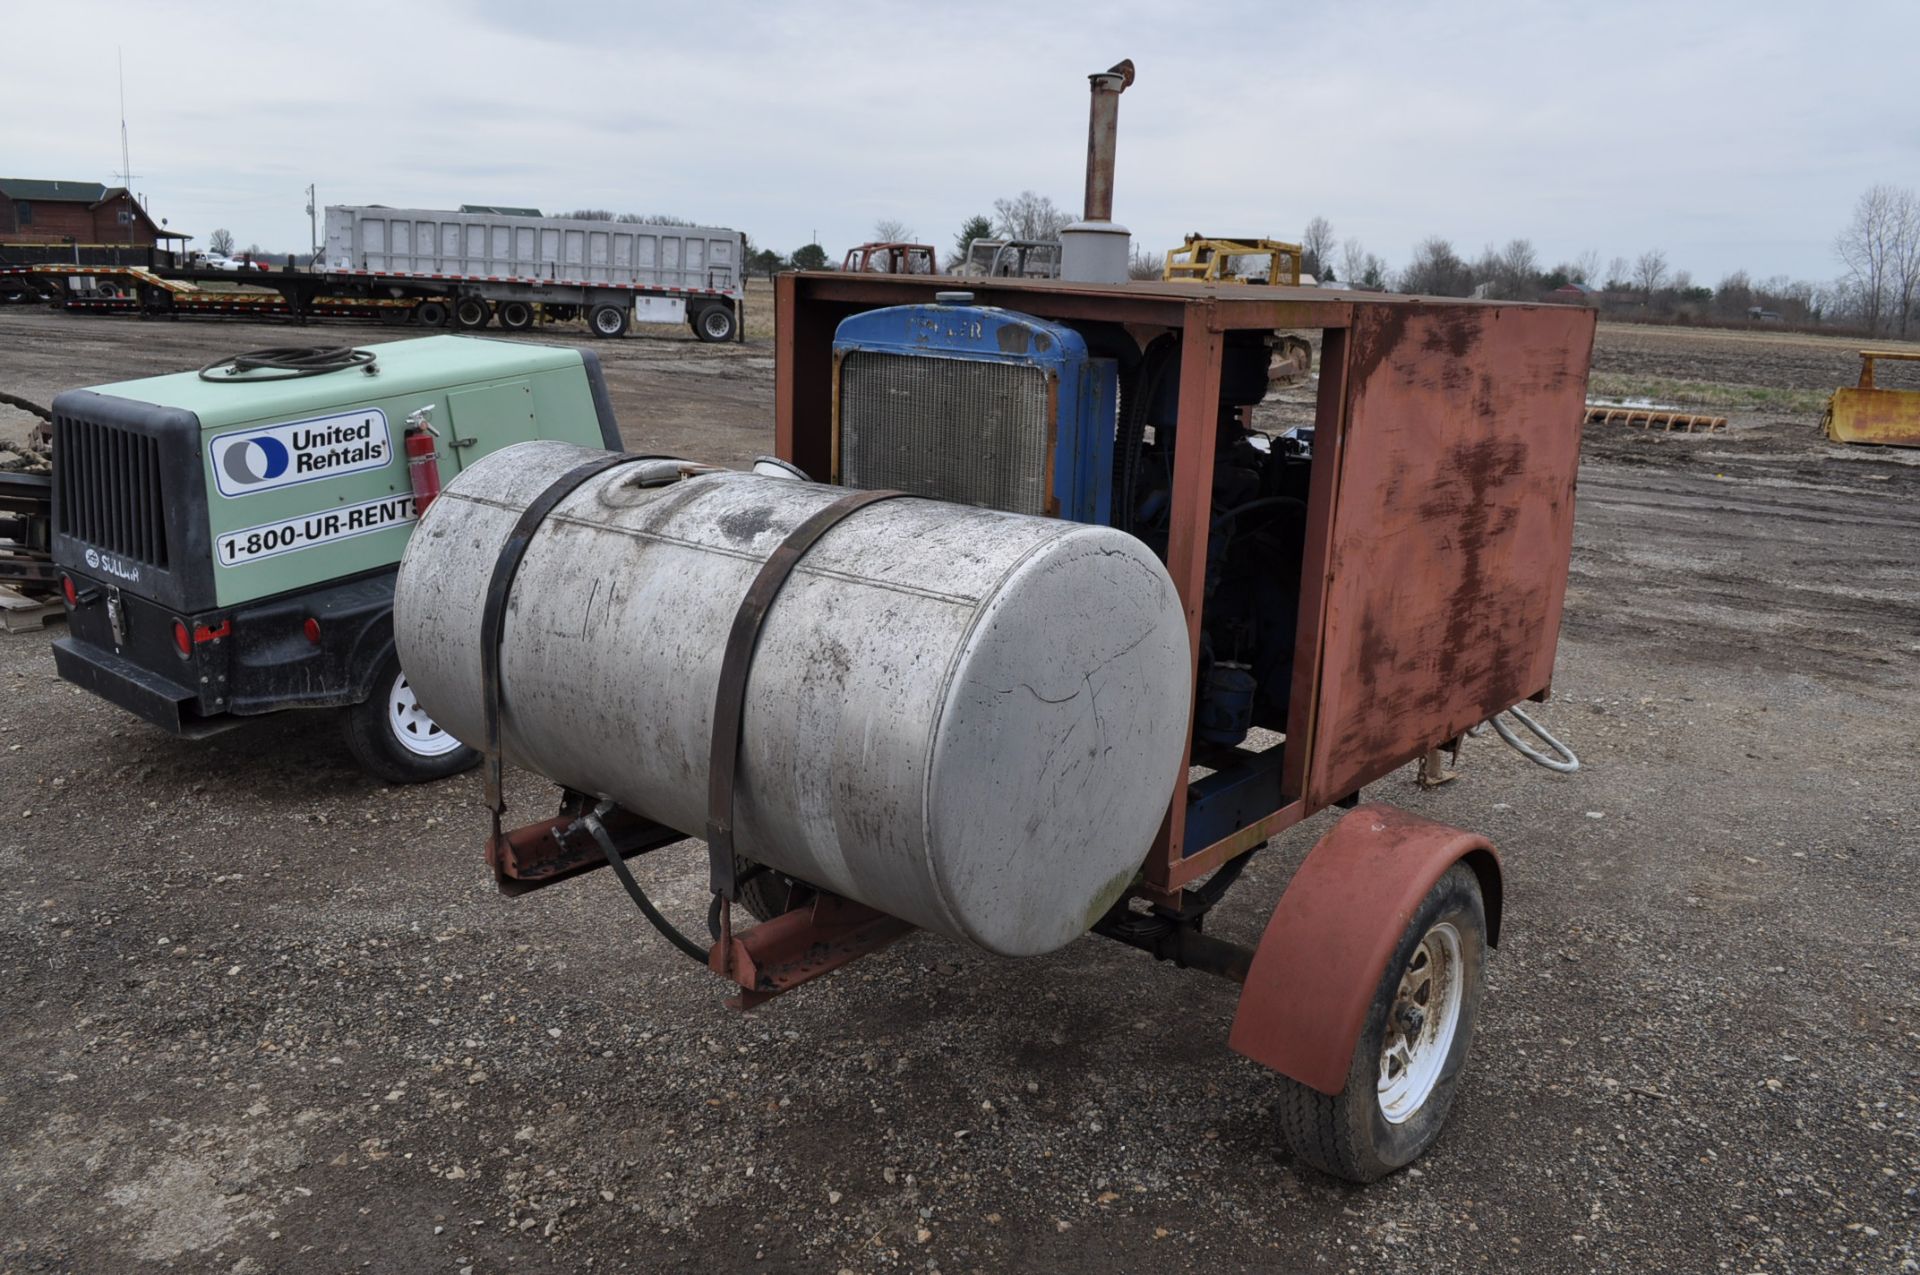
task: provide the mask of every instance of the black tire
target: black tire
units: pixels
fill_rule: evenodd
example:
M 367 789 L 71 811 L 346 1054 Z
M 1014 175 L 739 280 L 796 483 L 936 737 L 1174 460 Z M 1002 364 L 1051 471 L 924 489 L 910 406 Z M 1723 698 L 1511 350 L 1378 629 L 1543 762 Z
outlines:
M 1477 875 L 1463 862 L 1444 873 L 1414 911 L 1376 990 L 1352 1059 L 1345 1089 L 1332 1097 L 1283 1076 L 1279 1112 L 1282 1135 L 1296 1158 L 1330 1175 L 1361 1183 L 1374 1181 L 1413 1162 L 1437 1139 L 1445 1123 L 1467 1058 L 1484 983 L 1486 936 L 1485 910 Z M 1443 1050 L 1436 1036 L 1427 1036 L 1428 1058 L 1439 1062 L 1429 1086 L 1412 1084 L 1389 1096 L 1380 1089 L 1390 1016 L 1399 1017 L 1397 1032 L 1403 1039 L 1409 1019 L 1400 1015 L 1427 1006 L 1416 1020 L 1422 1028 L 1450 1017 L 1454 1026 Z M 1402 999 L 1403 981 L 1418 986 L 1417 960 L 1428 972 L 1429 997 Z M 1454 1013 L 1430 1014 L 1449 1003 L 1442 981 L 1458 981 L 1459 999 Z M 1441 927 L 1449 927 L 1456 947 L 1452 958 L 1436 954 L 1447 945 Z M 1423 1069 L 1400 1065 L 1397 1075 L 1412 1076 Z M 1451 975 L 1443 969 L 1450 958 L 1458 963 Z M 1394 1102 L 1397 1119 L 1389 1118 L 1387 1106 Z
M 596 338 L 612 339 L 623 336 L 628 328 L 630 316 L 629 308 L 604 303 L 593 306 L 588 312 L 587 319 L 589 330 Z
M 467 296 L 456 300 L 453 309 L 453 322 L 456 327 L 463 330 L 479 330 L 485 328 L 493 317 L 493 310 L 484 298 Z
M 495 312 L 501 328 L 508 331 L 523 331 L 531 329 L 534 325 L 535 319 L 534 309 L 531 303 L 519 300 L 506 300 L 498 303 Z
M 698 340 L 709 343 L 723 343 L 734 339 L 736 328 L 735 314 L 732 307 L 724 304 L 710 306 L 695 313 L 689 322 Z
M 345 731 L 348 747 L 356 760 L 369 774 L 391 783 L 418 783 L 441 779 L 470 769 L 482 759 L 480 753 L 447 735 L 414 706 L 411 712 L 404 711 L 402 704 L 411 704 L 411 695 L 396 655 L 388 654 L 375 678 L 369 699 L 345 711 Z
M 413 317 L 411 312 L 405 308 L 395 307 L 382 307 L 379 311 L 379 320 L 383 326 L 397 327 L 406 325 Z
M 757 873 L 739 886 L 739 902 L 756 920 L 764 922 L 806 904 L 815 894 L 813 887 L 772 869 L 768 869 Z M 743 860 L 740 866 L 743 872 L 753 865 Z
M 441 328 L 446 326 L 451 318 L 450 308 L 443 302 L 431 300 L 421 302 L 414 307 L 413 314 L 415 323 L 420 326 L 430 328 Z

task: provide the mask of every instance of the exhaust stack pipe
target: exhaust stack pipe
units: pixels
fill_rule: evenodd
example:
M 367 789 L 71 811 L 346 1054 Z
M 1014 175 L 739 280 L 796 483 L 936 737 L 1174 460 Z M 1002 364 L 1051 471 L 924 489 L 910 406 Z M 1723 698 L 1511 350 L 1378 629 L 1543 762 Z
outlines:
M 1113 188 L 1119 96 L 1135 79 L 1132 61 L 1125 59 L 1107 71 L 1090 75 L 1091 99 L 1083 220 L 1062 230 L 1062 278 L 1069 281 L 1120 283 L 1127 282 L 1130 251 L 1129 230 L 1112 222 Z
M 1134 81 L 1134 67 L 1130 60 L 1124 60 L 1108 71 L 1089 76 L 1091 87 L 1091 106 L 1083 219 L 1088 222 L 1109 222 L 1112 216 L 1114 167 L 1117 136 L 1118 96 Z

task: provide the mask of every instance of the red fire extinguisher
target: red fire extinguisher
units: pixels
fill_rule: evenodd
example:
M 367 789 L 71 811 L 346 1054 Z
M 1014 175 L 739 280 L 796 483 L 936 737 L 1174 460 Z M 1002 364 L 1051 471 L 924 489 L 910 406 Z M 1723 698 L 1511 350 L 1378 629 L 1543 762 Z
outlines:
M 422 516 L 441 490 L 437 444 L 438 432 L 430 422 L 434 405 L 429 404 L 407 415 L 404 443 L 415 506 L 415 518 Z

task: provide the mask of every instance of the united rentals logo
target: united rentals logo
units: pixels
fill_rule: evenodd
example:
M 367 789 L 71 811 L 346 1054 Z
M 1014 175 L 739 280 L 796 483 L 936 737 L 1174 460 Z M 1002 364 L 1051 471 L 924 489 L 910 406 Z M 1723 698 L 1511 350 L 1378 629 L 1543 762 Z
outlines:
M 393 452 L 387 418 L 379 408 L 370 409 L 218 435 L 209 441 L 209 458 L 219 494 L 231 498 L 382 467 L 390 462 Z

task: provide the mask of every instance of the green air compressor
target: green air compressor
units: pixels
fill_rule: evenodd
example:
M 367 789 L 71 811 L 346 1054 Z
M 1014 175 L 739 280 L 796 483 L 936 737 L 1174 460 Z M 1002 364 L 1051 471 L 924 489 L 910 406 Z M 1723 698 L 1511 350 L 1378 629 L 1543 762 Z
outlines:
M 69 632 L 52 644 L 60 676 L 173 733 L 196 738 L 292 707 L 344 709 L 348 746 L 366 770 L 391 782 L 417 782 L 455 773 L 476 763 L 477 752 L 438 727 L 418 706 L 395 654 L 391 619 L 395 571 L 421 506 L 463 467 L 499 448 L 536 438 L 619 450 L 620 442 L 599 362 L 589 351 L 447 335 L 353 348 L 264 350 L 191 371 L 66 392 L 53 401 L 55 463 L 52 552 L 67 603 Z

